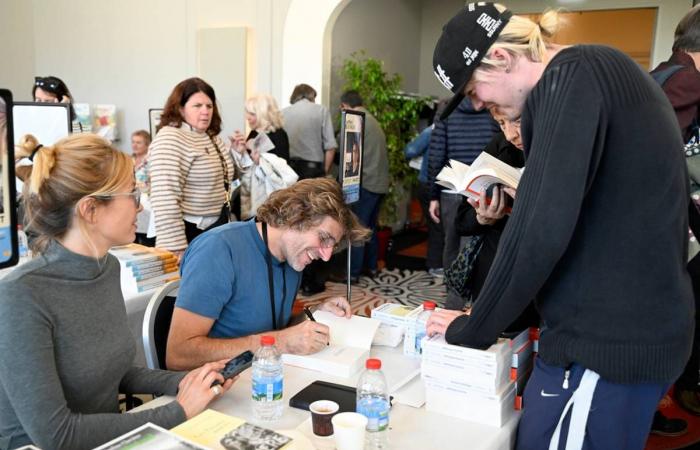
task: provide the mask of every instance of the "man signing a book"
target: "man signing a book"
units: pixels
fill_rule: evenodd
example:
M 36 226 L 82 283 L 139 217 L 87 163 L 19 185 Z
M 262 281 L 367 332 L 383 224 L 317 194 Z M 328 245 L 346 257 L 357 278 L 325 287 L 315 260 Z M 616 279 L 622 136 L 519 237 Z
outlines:
M 340 187 L 335 180 L 319 178 L 299 181 L 289 188 L 273 192 L 258 210 L 256 220 L 231 223 L 203 234 L 187 248 L 181 268 L 182 279 L 174 309 L 166 353 L 167 368 L 178 370 L 201 365 L 198 361 L 214 361 L 233 357 L 247 350 L 257 351 L 261 334 L 274 335 L 281 353 L 306 354 L 318 352 L 329 343 L 328 326 L 302 318 L 304 314 L 292 318 L 292 308 L 301 280 L 301 271 L 315 259 L 329 260 L 335 248 L 342 242 L 358 243 L 366 241 L 370 234 L 344 202 Z M 332 297 L 317 307 L 348 319 L 352 314 L 348 301 L 342 297 Z
M 559 46 L 550 40 L 560 24 L 557 11 L 547 11 L 536 23 L 495 3 L 470 3 L 446 24 L 435 49 L 433 64 L 437 78 L 455 94 L 451 106 L 468 95 L 477 109 L 498 106 L 511 120 L 520 117 L 527 168 L 519 184 L 516 201 L 490 272 L 469 317 L 458 311 L 435 312 L 428 321 L 429 334 L 443 333 L 449 343 L 487 349 L 502 330 L 534 299 L 542 320 L 538 358 L 523 397 L 524 409 L 518 430 L 517 449 L 557 448 L 565 440 L 568 448 L 644 448 L 657 404 L 682 370 L 689 355 L 693 331 L 694 303 L 689 276 L 686 271 L 688 220 L 688 184 L 680 132 L 672 108 L 659 87 L 632 59 L 616 49 L 595 45 Z

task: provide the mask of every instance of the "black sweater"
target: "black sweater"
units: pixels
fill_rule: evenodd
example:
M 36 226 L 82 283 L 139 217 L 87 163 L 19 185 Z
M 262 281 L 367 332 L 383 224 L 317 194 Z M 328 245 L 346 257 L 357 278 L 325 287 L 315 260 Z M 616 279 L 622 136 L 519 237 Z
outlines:
M 526 101 L 522 117 L 522 131 L 527 166 L 518 190 L 517 200 L 503 233 L 494 263 L 470 317 L 459 317 L 447 328 L 447 342 L 485 348 L 534 298 L 544 323 L 540 338 L 540 355 L 546 363 L 563 367 L 575 362 L 598 373 L 606 380 L 619 383 L 671 382 L 680 374 L 688 358 L 693 331 L 694 309 L 690 280 L 686 271 L 688 183 L 680 135 L 673 110 L 659 86 L 629 58 L 615 49 L 599 46 L 577 46 L 564 49 L 550 62 Z
M 472 298 L 477 298 L 485 281 L 496 254 L 502 232 L 508 220 L 508 215 L 491 225 L 483 225 L 478 222 L 474 208 L 464 199 L 458 210 L 456 221 L 456 229 L 459 234 L 465 236 L 483 236 L 482 246 L 476 258 L 468 282 Z M 513 167 L 520 168 L 524 166 L 524 157 L 523 152 L 508 141 L 501 131 L 493 136 L 491 142 L 484 148 L 485 152 Z M 523 313 L 507 326 L 505 332 L 521 331 L 528 327 L 539 325 L 539 317 L 531 303 Z

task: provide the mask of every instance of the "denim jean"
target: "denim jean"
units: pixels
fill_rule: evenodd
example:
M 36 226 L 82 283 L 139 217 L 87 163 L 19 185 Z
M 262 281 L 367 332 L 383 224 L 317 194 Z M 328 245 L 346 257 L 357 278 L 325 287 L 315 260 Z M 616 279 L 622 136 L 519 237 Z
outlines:
M 373 271 L 377 269 L 378 242 L 376 233 L 378 216 L 382 198 L 384 194 L 373 193 L 361 187 L 359 200 L 351 205 L 351 209 L 357 216 L 360 222 L 372 231 L 371 239 L 363 245 L 352 247 L 351 256 L 351 276 L 356 277 L 360 275 L 363 267 Z

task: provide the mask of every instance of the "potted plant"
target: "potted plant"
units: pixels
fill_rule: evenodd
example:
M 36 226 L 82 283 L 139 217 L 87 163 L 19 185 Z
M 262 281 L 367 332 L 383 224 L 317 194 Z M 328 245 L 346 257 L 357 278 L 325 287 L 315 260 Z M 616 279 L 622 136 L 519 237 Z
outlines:
M 341 74 L 345 81 L 344 90 L 357 90 L 363 98 L 365 107 L 379 122 L 386 136 L 389 168 L 389 190 L 382 203 L 379 218 L 380 227 L 389 227 L 395 231 L 403 228 L 412 185 L 417 182 L 417 172 L 409 167 L 403 152 L 405 146 L 415 135 L 419 112 L 430 98 L 405 95 L 401 90 L 401 77 L 397 74 L 389 75 L 383 69 L 383 62 L 365 55 L 365 51 L 353 53 L 342 65 Z

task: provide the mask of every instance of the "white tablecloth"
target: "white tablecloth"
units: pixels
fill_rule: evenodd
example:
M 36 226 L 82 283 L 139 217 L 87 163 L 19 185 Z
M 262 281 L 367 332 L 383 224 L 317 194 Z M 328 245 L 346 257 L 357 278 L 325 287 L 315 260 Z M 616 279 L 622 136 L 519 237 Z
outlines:
M 390 429 L 389 434 L 390 448 L 395 450 L 426 449 L 453 450 L 503 450 L 513 448 L 520 413 L 516 412 L 512 419 L 500 428 L 486 426 L 431 412 L 426 411 L 425 407 L 415 408 L 394 402 L 390 415 Z M 297 429 L 303 433 L 320 449 L 328 448 L 328 440 L 313 436 L 306 421 L 310 416 L 309 412 L 286 406 L 282 417 L 276 422 L 257 422 L 253 419 L 251 397 L 251 369 L 245 370 L 229 392 L 211 404 L 210 408 L 248 421 L 271 429 Z M 357 376 L 350 379 L 333 378 L 320 373 L 286 365 L 284 373 L 284 401 L 287 405 L 290 397 L 315 380 L 323 380 L 353 386 L 356 382 Z M 400 348 L 373 347 L 371 356 L 383 359 L 384 363 L 390 363 L 390 359 L 401 352 Z M 161 397 L 134 410 L 135 411 L 158 406 L 171 401 L 173 397 Z M 418 377 L 414 382 L 421 382 Z

